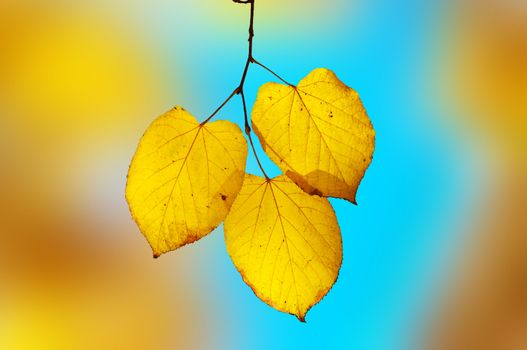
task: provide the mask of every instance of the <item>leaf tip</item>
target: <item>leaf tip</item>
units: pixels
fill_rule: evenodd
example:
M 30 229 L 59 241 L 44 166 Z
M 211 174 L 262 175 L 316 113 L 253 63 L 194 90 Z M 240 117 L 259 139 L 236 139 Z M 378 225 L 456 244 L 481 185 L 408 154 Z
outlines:
M 162 255 L 159 253 L 154 252 L 153 254 L 153 258 L 156 259 L 157 259 Z
M 307 323 L 305 319 L 305 314 L 301 315 L 296 315 L 297 318 L 300 322 L 305 324 L 306 323 Z

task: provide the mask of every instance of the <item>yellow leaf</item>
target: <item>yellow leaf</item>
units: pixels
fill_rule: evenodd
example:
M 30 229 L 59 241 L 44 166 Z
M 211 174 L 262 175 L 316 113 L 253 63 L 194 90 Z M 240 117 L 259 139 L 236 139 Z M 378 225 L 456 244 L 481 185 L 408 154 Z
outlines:
M 200 125 L 195 118 L 181 107 L 176 107 L 155 120 L 143 135 L 129 168 L 126 190 L 126 197 L 133 217 L 152 248 L 155 257 L 197 240 L 208 234 L 223 221 L 242 186 L 247 153 L 247 144 L 238 126 L 228 121 L 218 121 Z
M 275 309 L 295 315 L 303 322 L 308 310 L 325 296 L 337 279 L 342 260 L 342 243 L 340 231 L 335 214 L 328 200 L 324 198 L 307 194 L 284 175 L 270 180 L 247 174 L 242 188 L 225 223 L 225 238 L 228 252 L 244 280 L 259 298 Z
M 331 70 L 323 69 L 315 69 L 295 87 L 272 83 L 267 83 L 260 88 L 252 113 L 253 127 L 265 151 L 281 170 L 306 192 L 323 196 L 343 198 L 355 203 L 356 192 L 366 170 L 371 162 L 374 149 L 375 133 L 357 92 L 342 83 Z

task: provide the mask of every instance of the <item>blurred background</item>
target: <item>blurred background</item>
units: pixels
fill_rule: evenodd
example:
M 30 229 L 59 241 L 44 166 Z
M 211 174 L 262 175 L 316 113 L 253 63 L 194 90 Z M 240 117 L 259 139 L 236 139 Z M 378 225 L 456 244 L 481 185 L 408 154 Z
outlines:
M 246 58 L 248 7 L 228 0 L 183 1 L 179 0 L 126 1 L 0 0 L 0 349 L 363 349 L 367 350 L 450 349 L 527 350 L 527 2 L 520 0 L 396 1 L 388 0 L 256 0 L 255 57 L 294 83 L 317 67 L 326 67 L 359 92 L 377 131 L 377 146 L 373 162 L 358 192 L 358 206 L 332 199 L 343 233 L 344 260 L 338 281 L 326 298 L 309 312 L 306 325 L 263 304 L 242 281 L 226 253 L 221 226 L 205 239 L 156 260 L 129 214 L 124 195 L 127 168 L 138 141 L 150 121 L 176 104 L 182 105 L 203 121 L 237 85 Z M 253 65 L 246 86 L 251 105 L 259 85 L 275 78 Z M 243 124 L 240 101 L 235 98 L 217 117 Z M 259 174 L 254 158 L 249 157 L 247 171 Z M 275 176 L 279 170 L 266 158 L 265 166 Z

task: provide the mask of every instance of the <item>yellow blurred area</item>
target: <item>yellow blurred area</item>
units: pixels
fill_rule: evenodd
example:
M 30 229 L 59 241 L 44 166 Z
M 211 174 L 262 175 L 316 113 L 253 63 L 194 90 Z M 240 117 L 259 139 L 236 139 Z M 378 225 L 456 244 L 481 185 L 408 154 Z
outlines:
M 463 0 L 451 10 L 452 24 L 445 38 L 446 44 L 441 58 L 444 63 L 441 70 L 446 98 L 471 119 L 462 122 L 471 127 L 482 136 L 496 142 L 502 148 L 500 157 L 515 158 L 518 152 L 524 154 L 527 127 L 527 4 L 521 1 L 479 0 Z
M 480 0 L 465 0 L 457 2 L 450 10 L 453 20 L 445 37 L 440 71 L 443 93 L 456 115 L 466 117 L 456 121 L 479 138 L 480 147 L 485 156 L 486 171 L 490 176 L 490 183 L 486 186 L 485 203 L 473 228 L 473 235 L 463 250 L 462 265 L 456 268 L 455 280 L 444 303 L 440 308 L 440 317 L 431 329 L 431 337 L 426 348 L 442 350 L 446 349 L 519 350 L 527 349 L 527 217 L 525 213 L 527 205 L 527 5 L 524 1 Z
M 124 199 L 124 184 L 127 166 L 139 135 L 167 98 L 168 83 L 163 77 L 164 67 L 149 44 L 136 34 L 133 24 L 114 17 L 111 11 L 62 1 L 3 1 L 0 5 L 0 210 L 0 349 L 140 349 L 164 347 L 175 342 L 183 348 L 206 346 L 207 340 L 197 335 L 208 326 L 199 305 L 193 304 L 194 291 L 184 286 L 189 277 L 167 260 L 154 263 L 147 245 L 130 218 Z

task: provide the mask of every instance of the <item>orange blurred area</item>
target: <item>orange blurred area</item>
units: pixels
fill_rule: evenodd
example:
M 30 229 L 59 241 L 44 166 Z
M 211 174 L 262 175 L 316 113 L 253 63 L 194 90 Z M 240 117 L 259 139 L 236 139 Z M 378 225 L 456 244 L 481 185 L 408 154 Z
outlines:
M 527 350 L 527 218 L 525 214 L 527 201 L 527 4 L 521 1 L 479 0 L 464 0 L 456 3 L 450 10 L 452 21 L 445 36 L 440 69 L 442 93 L 455 115 L 465 117 L 455 121 L 477 137 L 486 163 L 487 177 L 490 173 L 490 182 L 487 187 L 482 211 L 477 216 L 481 219 L 472 225 L 472 236 L 463 249 L 462 265 L 457 267 L 447 297 L 438 309 L 440 315 L 431 326 L 431 335 L 427 349 Z
M 93 7 L 58 1 L 3 1 L 0 5 L 0 190 L 2 197 L 0 204 L 0 349 L 140 349 L 164 347 L 177 341 L 182 348 L 207 347 L 207 339 L 198 337 L 200 330 L 209 327 L 200 306 L 193 302 L 196 291 L 186 287 L 189 274 L 174 267 L 168 258 L 154 264 L 150 250 L 129 216 L 124 197 L 124 184 L 127 166 L 137 140 L 145 125 L 167 100 L 166 91 L 174 88 L 163 77 L 163 62 L 152 52 L 153 48 L 138 34 L 131 24 L 112 16 L 112 12 L 103 6 Z
M 477 0 L 462 0 L 450 10 L 452 21 L 444 38 L 445 44 L 440 58 L 443 62 L 440 69 L 444 97 L 468 120 L 459 120 L 463 125 L 471 127 L 481 137 L 487 138 L 492 144 L 500 147 L 500 157 L 515 158 L 518 153 L 525 154 L 525 137 L 527 129 L 527 5 L 523 1 Z

